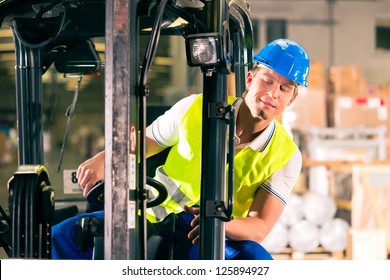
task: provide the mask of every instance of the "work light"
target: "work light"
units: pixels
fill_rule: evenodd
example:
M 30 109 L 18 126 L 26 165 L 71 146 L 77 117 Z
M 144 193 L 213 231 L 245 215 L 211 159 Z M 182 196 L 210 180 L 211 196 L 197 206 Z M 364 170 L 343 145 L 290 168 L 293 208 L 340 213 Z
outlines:
M 221 56 L 221 42 L 220 37 L 218 33 L 204 33 L 202 34 L 198 34 L 188 35 L 186 38 L 186 47 L 187 61 L 188 65 L 193 66 L 200 66 L 208 68 L 211 68 L 219 65 L 222 59 Z

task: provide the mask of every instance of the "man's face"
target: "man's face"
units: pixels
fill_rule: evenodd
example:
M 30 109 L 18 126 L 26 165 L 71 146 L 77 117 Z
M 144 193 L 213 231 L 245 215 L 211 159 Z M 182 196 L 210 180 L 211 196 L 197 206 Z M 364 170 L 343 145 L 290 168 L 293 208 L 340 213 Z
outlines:
M 247 76 L 247 81 L 248 91 L 245 97 L 245 101 L 251 112 L 252 117 L 264 120 L 269 120 L 273 119 L 278 115 L 283 112 L 286 107 L 292 103 L 296 96 L 296 85 L 289 79 L 267 68 L 261 67 L 256 74 L 249 72 Z

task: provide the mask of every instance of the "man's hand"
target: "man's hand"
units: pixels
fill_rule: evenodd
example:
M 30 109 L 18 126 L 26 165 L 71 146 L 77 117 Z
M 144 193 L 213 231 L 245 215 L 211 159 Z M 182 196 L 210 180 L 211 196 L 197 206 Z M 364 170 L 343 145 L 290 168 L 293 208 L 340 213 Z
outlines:
M 189 214 L 191 214 L 195 216 L 193 220 L 192 220 L 190 224 L 193 228 L 188 234 L 188 238 L 193 241 L 191 242 L 194 244 L 196 244 L 199 240 L 199 214 L 200 210 L 199 207 L 192 207 L 185 205 L 184 207 L 184 211 Z
M 92 158 L 87 160 L 81 164 L 78 168 L 77 173 L 77 178 L 80 186 L 83 190 L 83 195 L 86 196 L 93 186 L 99 181 L 104 180 L 104 151 L 99 153 Z

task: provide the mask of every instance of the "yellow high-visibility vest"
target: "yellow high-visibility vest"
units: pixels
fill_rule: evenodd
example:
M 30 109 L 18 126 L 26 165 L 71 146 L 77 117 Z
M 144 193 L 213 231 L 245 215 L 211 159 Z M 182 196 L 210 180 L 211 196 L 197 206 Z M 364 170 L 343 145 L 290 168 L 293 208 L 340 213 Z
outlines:
M 158 222 L 165 218 L 170 212 L 178 213 L 183 211 L 183 205 L 200 205 L 201 164 L 202 95 L 200 94 L 183 116 L 179 125 L 179 132 L 178 143 L 172 147 L 167 157 L 165 165 L 157 169 L 156 174 L 156 179 L 162 182 L 167 187 L 168 193 L 168 199 L 160 205 L 152 208 L 147 208 L 148 219 L 152 222 Z M 289 160 L 298 147 L 296 145 L 280 123 L 276 122 L 275 130 L 271 133 L 269 138 L 262 151 L 254 151 L 250 146 L 241 150 L 234 156 L 234 194 L 233 217 L 245 217 L 247 214 L 258 188 L 276 171 L 284 166 Z M 229 96 L 228 102 L 232 105 L 236 98 Z

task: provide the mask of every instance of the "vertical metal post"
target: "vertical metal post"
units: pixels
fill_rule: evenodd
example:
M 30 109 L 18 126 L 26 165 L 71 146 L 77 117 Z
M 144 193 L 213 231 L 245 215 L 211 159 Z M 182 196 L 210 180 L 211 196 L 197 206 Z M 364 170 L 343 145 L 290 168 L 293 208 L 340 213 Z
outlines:
M 132 104 L 136 95 L 136 88 L 133 83 L 137 77 L 138 51 L 133 49 L 134 39 L 138 33 L 136 22 L 137 0 L 115 0 L 106 2 L 106 59 L 105 82 L 105 248 L 104 259 L 136 259 L 137 255 L 136 240 L 137 207 L 135 194 L 137 181 L 136 148 L 131 152 L 130 141 L 131 125 L 136 123 L 133 118 L 129 118 L 130 111 L 137 107 Z M 131 145 L 136 145 L 137 137 L 135 138 Z M 139 128 L 135 127 L 135 132 Z
M 202 160 L 200 218 L 200 259 L 220 260 L 224 260 L 225 238 L 225 227 L 223 221 L 215 217 L 210 216 L 208 212 L 212 208 L 215 201 L 225 201 L 226 197 L 226 139 L 227 125 L 222 119 L 214 118 L 210 118 L 209 114 L 210 106 L 219 102 L 226 102 L 227 98 L 226 85 L 226 75 L 218 71 L 211 71 L 204 74 L 204 86 L 202 114 L 203 121 L 202 130 Z M 224 21 L 228 20 L 226 9 L 227 3 L 222 0 L 216 0 L 206 3 L 208 11 L 207 25 L 210 32 L 217 32 L 224 36 Z
M 130 135 L 129 133 L 130 140 L 129 169 L 128 173 L 130 182 L 129 189 L 129 197 L 128 222 L 130 246 L 128 254 L 128 259 L 145 259 L 146 241 L 146 221 L 146 216 L 141 221 L 138 214 L 140 209 L 139 198 L 141 190 L 139 178 L 141 167 L 137 162 L 140 157 L 141 143 L 138 137 L 138 131 L 142 129 L 140 124 L 146 117 L 146 109 L 141 101 L 147 102 L 143 98 L 139 96 L 139 23 L 138 6 L 139 0 L 131 0 L 129 4 L 130 24 L 130 36 L 131 40 L 129 41 L 130 63 L 129 67 L 131 76 L 129 78 L 130 94 L 129 98 L 130 102 L 129 107 Z M 143 190 L 144 183 L 141 188 Z M 139 111 L 145 109 L 145 111 Z
M 221 119 L 213 119 L 209 118 L 209 109 L 212 104 L 216 102 L 226 102 L 226 79 L 214 72 L 213 75 L 208 76 L 205 74 L 204 79 L 203 114 L 202 139 L 202 155 L 202 159 L 201 194 L 201 200 L 200 239 L 200 259 L 217 260 L 224 260 L 224 249 L 225 229 L 223 221 L 215 217 L 208 215 L 218 207 L 214 202 L 226 200 L 226 145 L 226 131 L 227 124 Z
M 233 41 L 234 49 L 234 69 L 236 89 L 236 95 L 237 97 L 242 95 L 246 88 L 246 73 L 253 68 L 252 60 L 253 52 L 253 28 L 249 13 L 249 7 L 244 0 L 232 0 L 229 2 L 230 20 L 230 33 Z
M 244 91 L 246 87 L 246 84 L 241 81 L 245 81 L 245 77 L 246 73 L 244 67 L 243 69 L 242 65 L 244 62 L 244 57 L 242 51 L 243 46 L 241 38 L 238 33 L 234 32 L 233 34 L 232 32 L 232 38 L 237 51 L 234 54 L 234 66 L 235 84 L 236 96 L 241 96 L 241 95 Z
M 43 109 L 42 72 L 40 49 L 27 46 L 19 39 L 16 33 L 14 33 L 15 50 L 16 60 L 16 90 L 17 112 L 18 134 L 18 161 L 19 169 L 15 174 L 13 179 L 9 183 L 9 187 L 12 192 L 10 199 L 12 227 L 12 257 L 33 258 L 50 258 L 51 231 L 50 214 L 51 213 L 39 210 L 50 210 L 44 206 L 49 206 L 46 194 L 43 190 L 45 185 L 49 185 L 49 181 L 47 171 L 42 172 L 43 166 L 36 169 L 32 166 L 38 167 L 44 163 L 43 140 Z
M 18 161 L 19 165 L 28 164 L 43 164 L 44 159 L 43 146 L 43 134 L 42 117 L 43 113 L 42 100 L 42 75 L 40 57 L 40 52 L 39 48 L 31 48 L 24 45 L 14 33 L 16 64 L 16 79 L 17 111 L 18 133 Z

